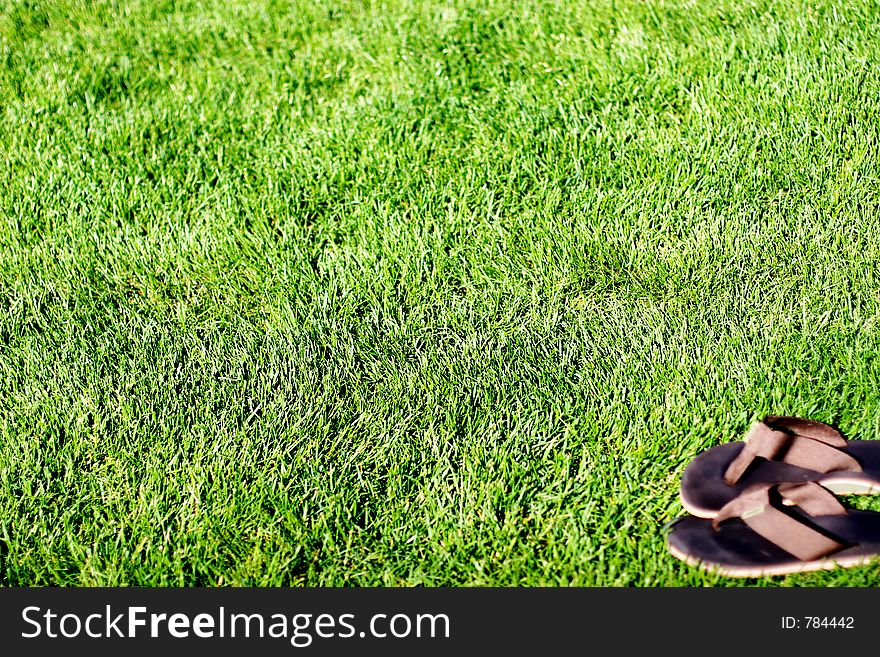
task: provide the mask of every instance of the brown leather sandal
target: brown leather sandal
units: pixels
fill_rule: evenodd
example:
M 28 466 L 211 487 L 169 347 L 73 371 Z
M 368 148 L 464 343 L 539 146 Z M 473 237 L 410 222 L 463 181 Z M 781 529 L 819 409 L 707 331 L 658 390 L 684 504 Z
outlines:
M 728 443 L 707 450 L 697 456 L 686 468 L 681 479 L 680 496 L 682 504 L 690 514 L 710 519 L 724 506 L 749 486 L 760 483 L 791 483 L 815 481 L 837 494 L 880 494 L 880 441 L 846 440 L 838 430 L 827 424 L 797 417 L 768 416 L 752 426 L 743 442 Z
M 749 488 L 722 508 L 714 519 L 681 518 L 674 522 L 667 537 L 668 547 L 674 556 L 686 562 L 720 574 L 736 577 L 758 577 L 869 564 L 880 556 L 880 513 L 847 509 L 828 490 L 816 483 L 809 482 L 797 484 L 759 484 Z

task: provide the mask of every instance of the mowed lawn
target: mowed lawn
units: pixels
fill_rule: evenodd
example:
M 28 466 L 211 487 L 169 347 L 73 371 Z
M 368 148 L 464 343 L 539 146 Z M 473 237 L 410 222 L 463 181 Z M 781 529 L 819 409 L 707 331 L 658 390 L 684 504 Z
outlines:
M 741 437 L 751 421 L 768 413 L 802 415 L 837 424 L 849 438 L 880 438 L 880 7 L 872 2 L 747 1 L 275 2 L 0 1 L 0 585 L 628 585 L 880 585 L 880 565 L 756 581 L 707 575 L 669 556 L 660 527 L 682 513 L 677 485 L 685 465 L 703 449 Z

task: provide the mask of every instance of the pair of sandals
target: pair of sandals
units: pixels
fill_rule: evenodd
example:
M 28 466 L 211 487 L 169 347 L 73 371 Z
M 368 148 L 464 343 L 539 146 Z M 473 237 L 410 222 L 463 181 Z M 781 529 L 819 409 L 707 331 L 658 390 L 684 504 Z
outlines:
M 743 441 L 716 446 L 698 455 L 686 468 L 681 479 L 680 500 L 690 515 L 672 522 L 666 540 L 672 554 L 683 561 L 726 576 L 756 577 L 861 565 L 873 562 L 880 556 L 880 513 L 846 508 L 835 495 L 880 494 L 880 441 L 847 440 L 837 429 L 826 424 L 797 417 L 768 416 L 753 425 Z

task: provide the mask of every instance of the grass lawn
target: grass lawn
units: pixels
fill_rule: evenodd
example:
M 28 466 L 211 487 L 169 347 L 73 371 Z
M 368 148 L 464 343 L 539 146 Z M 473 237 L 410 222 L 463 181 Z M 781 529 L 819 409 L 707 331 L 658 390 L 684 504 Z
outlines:
M 682 513 L 677 484 L 685 465 L 704 448 L 741 437 L 751 421 L 767 413 L 801 415 L 836 424 L 852 439 L 880 437 L 880 6 L 867 2 L 807 0 L 371 2 L 124 0 L 98 2 L 0 1 L 0 585 L 703 585 L 878 586 L 878 566 L 759 580 L 738 580 L 705 574 L 669 556 L 660 527 Z M 860 507 L 880 509 L 880 500 L 859 500 Z

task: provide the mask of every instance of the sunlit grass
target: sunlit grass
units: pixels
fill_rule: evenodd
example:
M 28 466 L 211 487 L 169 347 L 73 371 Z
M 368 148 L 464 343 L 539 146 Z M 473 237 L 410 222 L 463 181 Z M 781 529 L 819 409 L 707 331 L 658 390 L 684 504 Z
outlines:
M 343 2 L 0 2 L 0 582 L 6 585 L 878 585 L 877 567 L 745 582 L 705 575 L 668 555 L 659 527 L 679 514 L 678 477 L 700 450 L 741 436 L 752 420 L 766 413 L 802 415 L 838 424 L 850 438 L 874 439 L 880 430 L 880 214 L 878 210 L 880 106 L 880 10 L 871 2 Z

